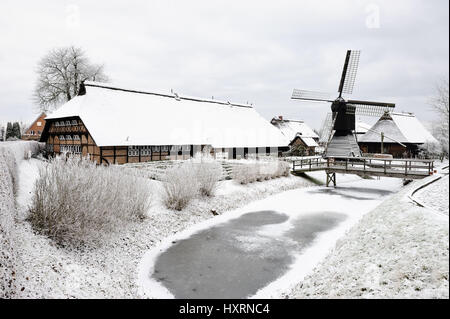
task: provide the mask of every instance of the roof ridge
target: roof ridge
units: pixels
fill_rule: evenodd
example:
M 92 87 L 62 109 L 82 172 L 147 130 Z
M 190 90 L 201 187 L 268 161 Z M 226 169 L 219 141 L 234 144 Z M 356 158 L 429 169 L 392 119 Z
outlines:
M 236 103 L 232 103 L 228 101 L 224 101 L 207 99 L 194 97 L 190 97 L 177 94 L 176 93 L 170 94 L 159 93 L 141 90 L 131 89 L 116 86 L 105 83 L 100 82 L 86 81 L 83 85 L 90 87 L 94 87 L 107 89 L 128 92 L 133 93 L 153 95 L 165 97 L 172 98 L 179 100 L 187 100 L 199 102 L 215 103 L 216 104 L 226 105 L 240 107 L 253 108 L 252 105 Z

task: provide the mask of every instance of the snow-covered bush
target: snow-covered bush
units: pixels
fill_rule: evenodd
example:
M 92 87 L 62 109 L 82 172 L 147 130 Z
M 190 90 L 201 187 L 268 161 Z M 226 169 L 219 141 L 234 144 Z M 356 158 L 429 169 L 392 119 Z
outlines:
M 180 165 L 168 169 L 163 177 L 163 201 L 167 208 L 171 209 L 180 210 L 187 206 L 190 201 L 195 198 L 199 191 L 198 180 L 197 182 L 196 173 L 197 169 L 193 163 L 189 161 L 190 162 L 185 162 Z
M 99 241 L 106 235 L 114 231 L 127 222 L 144 217 L 149 207 L 151 199 L 151 192 L 147 181 L 129 172 L 125 172 L 114 166 L 98 166 L 87 158 L 73 157 L 57 157 L 39 169 L 39 175 L 36 181 L 29 219 L 34 228 L 60 243 L 69 244 L 74 244 Z
M 16 163 L 12 153 L 7 149 L 0 146 L 0 298 L 10 298 L 14 293 L 16 266 L 17 253 L 14 248 L 13 228 L 14 226 L 14 189 L 15 169 Z
M 283 176 L 289 176 L 290 169 L 290 165 L 288 162 L 276 160 L 265 160 L 263 161 L 252 161 L 248 163 L 234 166 L 232 172 L 232 178 L 238 182 L 238 183 L 245 184 L 251 183 L 256 181 L 260 181 L 267 180 L 273 178 L 277 178 Z
M 0 298 L 9 298 L 14 296 L 16 291 L 16 278 L 19 271 L 18 264 L 19 256 L 17 250 L 17 241 L 15 237 L 15 218 L 16 214 L 15 199 L 15 195 L 17 192 L 17 185 L 18 177 L 17 168 L 19 163 L 23 158 L 24 152 L 30 152 L 34 154 L 39 151 L 39 143 L 32 141 L 26 142 L 20 141 L 18 142 L 2 142 L 0 145 Z
M 199 189 L 199 193 L 204 196 L 213 196 L 216 189 L 219 181 L 223 173 L 222 170 L 222 166 L 209 154 L 197 154 L 192 161 L 194 165 L 195 169 L 195 176 Z

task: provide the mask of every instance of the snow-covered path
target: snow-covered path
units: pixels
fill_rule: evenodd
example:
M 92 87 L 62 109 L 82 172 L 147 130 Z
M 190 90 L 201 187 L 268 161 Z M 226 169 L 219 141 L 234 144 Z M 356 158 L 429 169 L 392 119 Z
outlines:
M 139 275 L 139 283 L 142 293 L 149 297 L 218 298 L 271 297 L 292 284 L 300 281 L 322 260 L 349 228 L 356 224 L 364 214 L 371 211 L 389 195 L 399 190 L 402 185 L 402 180 L 383 178 L 379 180 L 360 180 L 338 184 L 338 188 L 315 187 L 287 191 L 250 204 L 242 208 L 197 225 L 169 238 L 146 254 L 140 264 Z

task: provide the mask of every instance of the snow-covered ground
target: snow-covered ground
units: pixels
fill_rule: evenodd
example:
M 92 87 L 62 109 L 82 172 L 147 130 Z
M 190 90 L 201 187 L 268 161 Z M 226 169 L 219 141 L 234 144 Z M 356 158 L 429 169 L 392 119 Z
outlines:
M 26 209 L 29 204 L 33 182 L 37 176 L 38 168 L 43 162 L 32 159 L 19 164 L 19 188 L 17 200 L 20 211 L 17 230 L 19 239 L 18 248 L 22 257 L 23 269 L 18 283 L 23 290 L 18 292 L 18 296 L 22 298 L 132 298 L 140 297 L 137 287 L 137 266 L 144 253 L 156 245 L 165 238 L 179 232 L 196 223 L 214 217 L 212 210 L 219 214 L 238 208 L 251 202 L 286 190 L 316 185 L 309 180 L 292 176 L 244 185 L 237 184 L 230 180 L 220 182 L 216 197 L 195 199 L 183 211 L 177 212 L 166 209 L 160 201 L 161 182 L 149 180 L 155 194 L 153 203 L 148 213 L 148 217 L 142 221 L 124 225 L 123 229 L 100 247 L 87 247 L 83 250 L 58 247 L 53 241 L 34 232 L 25 218 L 27 214 Z M 360 179 L 359 177 L 343 177 L 341 181 Z M 324 176 L 318 173 L 320 179 L 324 181 Z
M 25 218 L 38 168 L 43 162 L 32 158 L 19 164 L 19 186 L 16 199 L 19 212 L 15 229 L 17 241 L 16 245 L 22 266 L 18 274 L 17 283 L 18 289 L 17 298 L 141 298 L 137 281 L 139 263 L 146 252 L 155 247 L 167 238 L 207 219 L 223 218 L 232 211 L 251 203 L 288 190 L 316 186 L 309 180 L 293 176 L 245 185 L 236 184 L 231 180 L 221 181 L 215 197 L 194 199 L 185 210 L 178 212 L 167 210 L 160 201 L 161 182 L 149 180 L 156 196 L 145 220 L 125 225 L 122 231 L 111 238 L 100 247 L 87 247 L 83 249 L 72 249 L 55 245 L 53 241 L 34 232 Z M 448 297 L 448 219 L 443 221 L 435 215 L 426 214 L 426 209 L 418 207 L 408 201 L 407 196 L 418 183 L 414 182 L 369 213 L 340 240 L 331 254 L 312 272 L 295 288 L 279 292 L 284 285 L 279 283 L 259 296 L 324 297 Z M 370 182 L 353 175 L 337 175 L 338 186 L 344 186 L 349 183 Z M 324 172 L 315 172 L 308 175 L 323 182 L 325 178 Z M 213 217 L 212 210 L 223 216 Z M 327 252 L 330 246 L 320 252 Z M 295 282 L 292 276 L 291 283 Z
M 368 214 L 339 241 L 334 249 L 314 271 L 292 289 L 286 291 L 279 296 L 287 298 L 449 298 L 449 217 L 432 213 L 429 209 L 421 207 L 410 201 L 408 195 L 419 186 L 424 184 L 427 180 L 420 180 L 412 183 L 390 198 Z M 423 189 L 422 196 L 431 198 L 448 203 L 448 190 L 431 186 Z M 433 175 L 426 179 L 434 179 Z
M 449 196 L 448 198 L 449 190 L 449 175 L 445 175 L 440 179 L 423 189 L 419 190 L 414 196 L 422 202 L 426 206 L 444 214 L 449 215 Z
M 161 245 L 156 246 L 145 255 L 140 265 L 139 283 L 145 295 L 154 298 L 162 298 L 173 297 L 167 289 L 150 277 L 155 262 L 159 255 L 173 245 L 173 242 L 178 242 L 208 228 L 216 227 L 250 212 L 275 211 L 289 217 L 285 222 L 264 227 L 256 234 L 252 233 L 234 240 L 241 241 L 234 249 L 242 249 L 242 253 L 258 255 L 258 251 L 269 251 L 270 247 L 261 248 L 272 240 L 278 240 L 296 242 L 288 236 L 295 229 L 296 223 L 306 217 L 313 218 L 317 215 L 319 223 L 323 214 L 335 214 L 344 220 L 331 229 L 320 234 L 307 249 L 294 253 L 294 262 L 286 273 L 267 286 L 256 292 L 255 298 L 270 298 L 292 284 L 301 280 L 305 275 L 309 273 L 318 262 L 325 257 L 335 244 L 337 239 L 343 236 L 348 229 L 357 223 L 364 214 L 369 212 L 379 204 L 388 196 L 398 191 L 402 186 L 402 180 L 390 178 L 382 178 L 378 180 L 364 180 L 354 176 L 340 176 L 339 187 L 335 189 L 322 186 L 317 186 L 312 188 L 291 190 L 254 202 L 216 218 L 200 223 L 164 240 Z M 230 294 L 229 298 L 237 298 Z M 301 239 L 299 245 L 304 245 Z

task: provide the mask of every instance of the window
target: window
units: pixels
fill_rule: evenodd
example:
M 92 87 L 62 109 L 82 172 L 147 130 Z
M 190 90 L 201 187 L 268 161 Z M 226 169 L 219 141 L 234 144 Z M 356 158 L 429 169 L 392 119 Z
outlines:
M 132 157 L 135 156 L 139 156 L 139 147 L 137 146 L 129 146 L 128 149 L 128 156 Z
M 72 120 L 72 125 L 76 126 L 78 124 L 77 121 L 78 120 Z
M 168 152 L 169 148 L 169 146 L 165 145 L 160 147 L 161 148 L 161 152 Z
M 30 133 L 30 135 L 35 135 L 35 134 L 34 130 L 31 130 Z
M 60 121 L 62 122 L 59 122 L 59 126 L 65 126 L 65 125 L 64 121 Z
M 80 140 L 80 136 L 78 135 L 74 135 L 73 138 L 73 140 L 78 141 Z
M 191 150 L 191 146 L 189 145 L 183 145 L 182 148 L 183 151 L 190 151 Z
M 151 147 L 149 146 L 142 146 L 140 150 L 141 154 L 141 156 L 150 156 L 151 154 Z
M 152 152 L 159 152 L 160 151 L 160 147 L 158 146 L 152 146 Z
M 65 139 L 66 138 L 62 135 L 60 135 L 59 138 L 60 141 L 64 141 Z
M 68 153 L 77 154 L 81 154 L 81 146 L 79 145 L 61 145 L 60 150 L 61 153 Z
M 42 133 L 39 129 L 37 132 L 38 132 L 38 136 L 39 135 Z
M 70 121 L 66 121 L 65 124 L 66 126 L 70 126 L 71 124 L 71 122 Z
M 66 135 L 65 139 L 69 141 L 73 140 L 72 139 L 71 135 Z
M 40 126 L 38 127 L 42 126 L 42 122 L 38 121 L 37 124 L 37 126 Z
M 176 145 L 172 145 L 170 151 L 171 152 L 178 152 L 179 148 L 180 147 Z
M 53 123 L 55 124 L 54 125 L 55 127 L 59 127 L 60 126 L 58 121 L 57 121 Z

